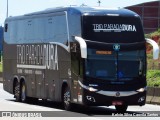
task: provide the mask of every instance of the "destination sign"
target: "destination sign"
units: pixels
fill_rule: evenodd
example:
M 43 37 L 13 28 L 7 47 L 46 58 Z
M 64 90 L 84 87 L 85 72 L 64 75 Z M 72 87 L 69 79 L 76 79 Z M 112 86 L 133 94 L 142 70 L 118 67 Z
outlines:
M 132 32 L 136 32 L 137 31 L 135 25 L 125 24 L 93 24 L 93 28 L 94 32 L 101 32 L 99 31 L 108 32 L 125 32 L 123 31 Z
M 96 51 L 96 54 L 108 55 L 112 54 L 112 51 Z

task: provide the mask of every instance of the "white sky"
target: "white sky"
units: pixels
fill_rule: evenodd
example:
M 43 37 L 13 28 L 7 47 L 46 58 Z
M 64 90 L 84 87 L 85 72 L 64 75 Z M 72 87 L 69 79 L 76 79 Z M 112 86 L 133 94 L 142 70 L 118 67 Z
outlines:
M 24 14 L 33 12 L 48 9 L 46 8 L 51 8 L 61 6 L 74 5 L 78 5 L 78 6 L 82 4 L 82 3 L 87 5 L 88 6 L 98 6 L 98 0 L 8 0 L 9 4 L 9 16 L 13 16 L 22 15 Z M 101 0 L 101 6 L 106 7 L 123 7 L 137 4 L 145 2 L 153 1 L 157 1 L 155 0 Z M 6 12 L 7 0 L 0 0 L 0 26 L 3 25 L 4 21 L 6 17 Z

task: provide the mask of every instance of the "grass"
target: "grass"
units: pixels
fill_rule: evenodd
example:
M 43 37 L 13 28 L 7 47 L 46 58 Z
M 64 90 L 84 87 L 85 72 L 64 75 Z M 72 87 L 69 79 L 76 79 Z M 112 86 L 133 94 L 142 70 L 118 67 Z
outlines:
M 154 86 L 159 87 L 160 87 L 160 70 L 148 70 L 147 73 L 147 85 L 151 87 L 156 87 Z
M 3 71 L 2 64 L 1 62 L 0 64 L 0 72 L 2 72 Z

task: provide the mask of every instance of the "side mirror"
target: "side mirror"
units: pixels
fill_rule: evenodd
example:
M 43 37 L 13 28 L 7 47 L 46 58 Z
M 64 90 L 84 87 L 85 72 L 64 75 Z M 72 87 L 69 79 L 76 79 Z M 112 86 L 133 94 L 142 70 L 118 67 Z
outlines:
M 81 54 L 81 58 L 87 58 L 87 45 L 84 39 L 80 37 L 76 36 L 75 35 L 75 40 L 79 43 L 80 47 Z
M 145 38 L 147 43 L 151 44 L 153 47 L 153 59 L 155 60 L 159 58 L 159 47 L 157 43 L 153 40 L 148 38 Z

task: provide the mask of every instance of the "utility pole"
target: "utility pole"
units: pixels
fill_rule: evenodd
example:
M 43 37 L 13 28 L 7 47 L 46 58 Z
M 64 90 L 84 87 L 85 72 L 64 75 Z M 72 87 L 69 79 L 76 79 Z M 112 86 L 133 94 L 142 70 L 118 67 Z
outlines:
M 8 0 L 7 1 L 7 9 L 6 18 L 8 18 Z
M 99 5 L 100 7 L 101 2 L 102 1 L 98 0 L 98 2 L 97 2 Z

